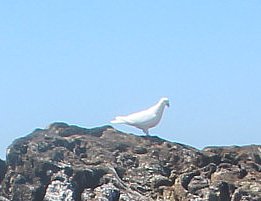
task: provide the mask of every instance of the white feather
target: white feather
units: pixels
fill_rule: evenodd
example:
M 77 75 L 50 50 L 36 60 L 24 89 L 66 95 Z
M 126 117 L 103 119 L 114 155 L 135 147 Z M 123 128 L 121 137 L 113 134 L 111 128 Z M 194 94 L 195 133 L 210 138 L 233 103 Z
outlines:
M 169 100 L 166 98 L 161 98 L 159 102 L 153 106 L 145 110 L 139 112 L 133 113 L 129 115 L 123 116 L 118 116 L 113 120 L 110 122 L 113 123 L 125 124 L 130 125 L 136 127 L 143 130 L 144 133 L 149 134 L 149 129 L 156 126 L 159 122 L 161 119 L 165 106 L 169 106 Z

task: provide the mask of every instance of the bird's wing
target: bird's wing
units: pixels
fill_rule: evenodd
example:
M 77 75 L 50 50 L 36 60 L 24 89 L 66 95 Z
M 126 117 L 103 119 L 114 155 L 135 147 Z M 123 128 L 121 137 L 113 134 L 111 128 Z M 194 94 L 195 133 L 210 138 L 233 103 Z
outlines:
M 122 117 L 123 119 L 124 120 L 129 124 L 133 125 L 142 124 L 146 122 L 148 122 L 154 118 L 155 117 L 155 113 L 150 112 L 149 110 L 145 110 L 145 111 L 138 112 Z
M 119 116 L 115 118 L 116 119 L 110 122 L 113 123 L 120 123 L 132 125 L 138 127 L 143 127 L 144 125 L 148 125 L 152 124 L 152 125 L 154 124 L 149 122 L 153 122 L 157 116 L 157 111 L 159 107 L 158 105 L 155 105 L 145 110 L 127 115 L 125 116 Z

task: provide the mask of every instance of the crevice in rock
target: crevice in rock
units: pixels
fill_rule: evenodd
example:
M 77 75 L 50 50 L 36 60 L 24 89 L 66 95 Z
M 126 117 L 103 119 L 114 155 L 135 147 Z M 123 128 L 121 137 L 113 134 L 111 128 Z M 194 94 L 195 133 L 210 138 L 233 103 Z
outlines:
M 75 197 L 76 201 L 80 201 L 81 199 L 81 195 L 85 188 L 89 188 L 93 189 L 100 185 L 101 185 L 100 180 L 107 172 L 105 169 L 101 168 L 96 168 L 98 169 L 79 170 L 81 171 L 76 172 L 73 178 L 73 182 L 75 185 Z
M 188 190 L 188 186 L 193 177 L 196 176 L 200 175 L 200 172 L 199 171 L 195 171 L 193 172 L 184 174 L 183 176 L 182 174 L 181 181 L 181 185 L 182 185 L 184 189 Z

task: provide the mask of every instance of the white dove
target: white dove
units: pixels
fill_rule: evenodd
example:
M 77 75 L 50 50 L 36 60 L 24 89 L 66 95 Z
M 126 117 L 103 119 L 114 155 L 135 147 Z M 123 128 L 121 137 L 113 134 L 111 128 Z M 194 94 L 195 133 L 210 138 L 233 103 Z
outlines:
M 153 106 L 145 110 L 139 112 L 133 113 L 129 115 L 125 116 L 120 116 L 114 117 L 116 118 L 110 122 L 112 123 L 125 124 L 133 126 L 142 130 L 145 134 L 149 135 L 149 129 L 156 126 L 159 122 L 161 119 L 161 118 L 166 105 L 167 106 L 169 107 L 169 99 L 167 98 L 161 98 L 159 102 Z

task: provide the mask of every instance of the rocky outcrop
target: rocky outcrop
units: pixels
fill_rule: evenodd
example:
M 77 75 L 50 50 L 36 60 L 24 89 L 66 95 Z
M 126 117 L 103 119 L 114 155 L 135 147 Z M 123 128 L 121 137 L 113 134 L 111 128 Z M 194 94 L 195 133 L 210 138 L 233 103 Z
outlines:
M 240 147 L 208 147 L 200 151 L 192 147 L 167 141 L 153 136 L 137 136 L 120 132 L 109 126 L 90 129 L 82 128 L 75 126 L 70 126 L 64 123 L 54 123 L 47 129 L 37 129 L 31 134 L 15 141 L 8 149 L 6 162 L 0 161 L 1 196 L 0 200 L 27 201 L 81 201 L 90 201 L 95 200 L 106 201 L 139 201 L 162 200 L 185 201 L 193 200 L 198 201 L 204 200 L 217 201 L 226 201 L 261 200 L 261 146 L 255 145 Z

